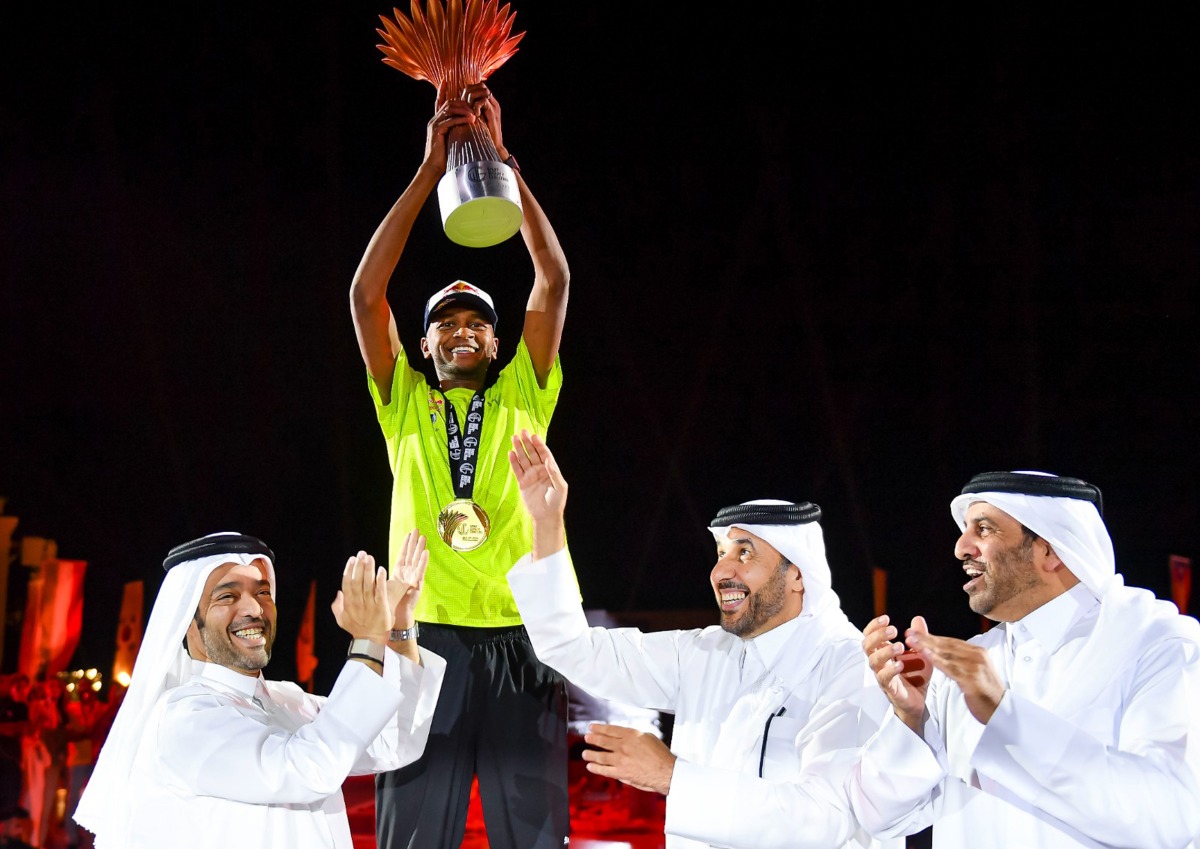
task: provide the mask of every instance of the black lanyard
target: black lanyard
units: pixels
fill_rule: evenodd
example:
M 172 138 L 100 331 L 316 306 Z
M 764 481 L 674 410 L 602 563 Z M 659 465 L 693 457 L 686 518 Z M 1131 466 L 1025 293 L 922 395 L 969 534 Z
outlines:
M 447 424 L 448 454 L 451 480 L 457 498 L 468 499 L 472 497 L 479 443 L 484 413 L 484 398 L 481 392 L 475 391 L 469 406 L 465 433 L 461 432 L 453 403 L 442 392 L 445 403 L 445 415 Z

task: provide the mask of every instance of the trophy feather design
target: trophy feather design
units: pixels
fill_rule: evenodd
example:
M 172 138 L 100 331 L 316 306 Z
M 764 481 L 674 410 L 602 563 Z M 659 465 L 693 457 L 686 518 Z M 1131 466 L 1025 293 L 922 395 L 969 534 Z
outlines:
M 423 12 L 419 0 L 411 0 L 411 17 L 407 17 L 397 8 L 393 8 L 394 20 L 380 15 L 384 28 L 376 30 L 385 43 L 376 46 L 384 53 L 384 63 L 415 79 L 428 81 L 438 89 L 445 80 L 450 91 L 461 91 L 465 86 L 483 81 L 515 54 L 525 33 L 511 34 L 515 16 L 509 3 L 499 8 L 494 0 L 466 0 L 465 9 L 462 0 L 448 0 L 444 11 L 440 0 L 428 0 L 428 12 Z
M 512 33 L 515 17 L 510 4 L 499 6 L 496 0 L 445 0 L 427 0 L 424 8 L 419 0 L 411 0 L 409 16 L 394 6 L 392 18 L 380 15 L 383 28 L 375 30 L 384 42 L 376 46 L 384 55 L 382 62 L 412 78 L 431 82 L 436 89 L 458 97 L 468 86 L 483 82 L 516 53 L 525 32 Z M 457 243 L 480 247 L 499 243 L 519 230 L 521 218 L 519 191 L 510 168 L 501 161 L 487 128 L 478 123 L 453 127 L 447 135 L 447 172 L 438 190 L 446 234 Z

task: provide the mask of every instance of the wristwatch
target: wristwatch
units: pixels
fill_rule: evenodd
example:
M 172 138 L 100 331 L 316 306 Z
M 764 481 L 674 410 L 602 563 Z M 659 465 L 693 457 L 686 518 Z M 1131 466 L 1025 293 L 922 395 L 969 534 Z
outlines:
M 347 653 L 347 659 L 361 659 L 374 661 L 382 665 L 385 657 L 385 646 L 375 641 L 363 638 L 356 638 L 351 640 Z
M 400 641 L 404 641 L 417 638 L 419 634 L 419 623 L 414 622 L 410 628 L 400 629 L 395 629 L 391 630 L 389 635 L 390 641 L 396 642 Z

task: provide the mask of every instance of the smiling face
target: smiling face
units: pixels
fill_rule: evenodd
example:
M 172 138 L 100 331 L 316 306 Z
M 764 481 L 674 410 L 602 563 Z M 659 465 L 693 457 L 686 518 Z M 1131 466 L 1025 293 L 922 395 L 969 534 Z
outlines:
M 488 368 L 497 355 L 498 345 L 493 326 L 483 314 L 471 308 L 451 305 L 432 316 L 425 337 L 420 341 L 423 357 L 432 359 L 439 380 L 482 384 Z
M 249 676 L 256 677 L 269 660 L 275 634 L 276 610 L 265 565 L 260 559 L 248 565 L 230 563 L 220 566 L 209 575 L 196 613 L 187 633 L 188 651 L 193 658 L 220 665 Z
M 975 502 L 967 509 L 966 528 L 956 544 L 955 555 L 961 561 L 969 581 L 962 587 L 969 597 L 969 606 L 975 612 L 997 622 L 1016 621 L 1062 592 L 1065 578 L 1068 586 L 1074 581 L 1048 544 L 1040 538 L 1027 532 L 1021 523 L 1003 511 L 985 502 Z
M 726 535 L 717 538 L 717 562 L 710 575 L 721 617 L 721 625 L 727 631 L 744 639 L 751 639 L 799 615 L 803 606 L 803 581 L 799 569 L 762 538 L 733 526 Z

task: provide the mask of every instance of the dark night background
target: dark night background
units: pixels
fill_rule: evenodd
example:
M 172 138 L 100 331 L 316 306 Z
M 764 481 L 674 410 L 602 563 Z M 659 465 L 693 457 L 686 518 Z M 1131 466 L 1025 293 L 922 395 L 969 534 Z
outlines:
M 871 566 L 888 568 L 893 615 L 926 614 L 934 630 L 965 637 L 979 630 L 961 592 L 948 502 L 974 472 L 1027 467 L 1080 476 L 1102 487 L 1121 572 L 1169 599 L 1168 555 L 1200 556 L 1196 281 L 1200 272 L 1200 166 L 1194 29 L 1160 11 L 1080 4 L 1051 11 L 959 6 L 594 4 L 515 2 L 521 49 L 489 81 L 503 108 L 505 139 L 555 227 L 572 267 L 572 290 L 562 350 L 565 384 L 549 439 L 571 484 L 568 526 L 586 605 L 618 611 L 711 610 L 709 520 L 720 506 L 762 496 L 819 502 L 837 591 L 856 625 L 871 616 Z M 346 556 L 363 547 L 384 557 L 389 476 L 348 311 L 348 284 L 371 233 L 419 164 L 434 88 L 382 65 L 375 28 L 391 7 L 354 1 L 311 10 L 279 5 L 17 8 L 0 11 L 0 199 L 0 491 L 21 535 L 55 538 L 60 556 L 88 561 L 84 634 L 75 662 L 110 668 L 122 583 L 147 580 L 147 613 L 168 547 L 207 532 L 234 529 L 264 537 L 276 550 L 280 571 L 280 635 L 271 677 L 293 677 L 295 636 L 310 577 L 318 578 L 318 692 L 330 686 L 345 644 L 328 610 Z M 519 237 L 491 249 L 467 249 L 447 241 L 431 198 L 390 290 L 404 341 L 415 352 L 424 298 L 457 276 L 482 285 L 498 299 L 503 359 L 516 343 L 532 270 Z

